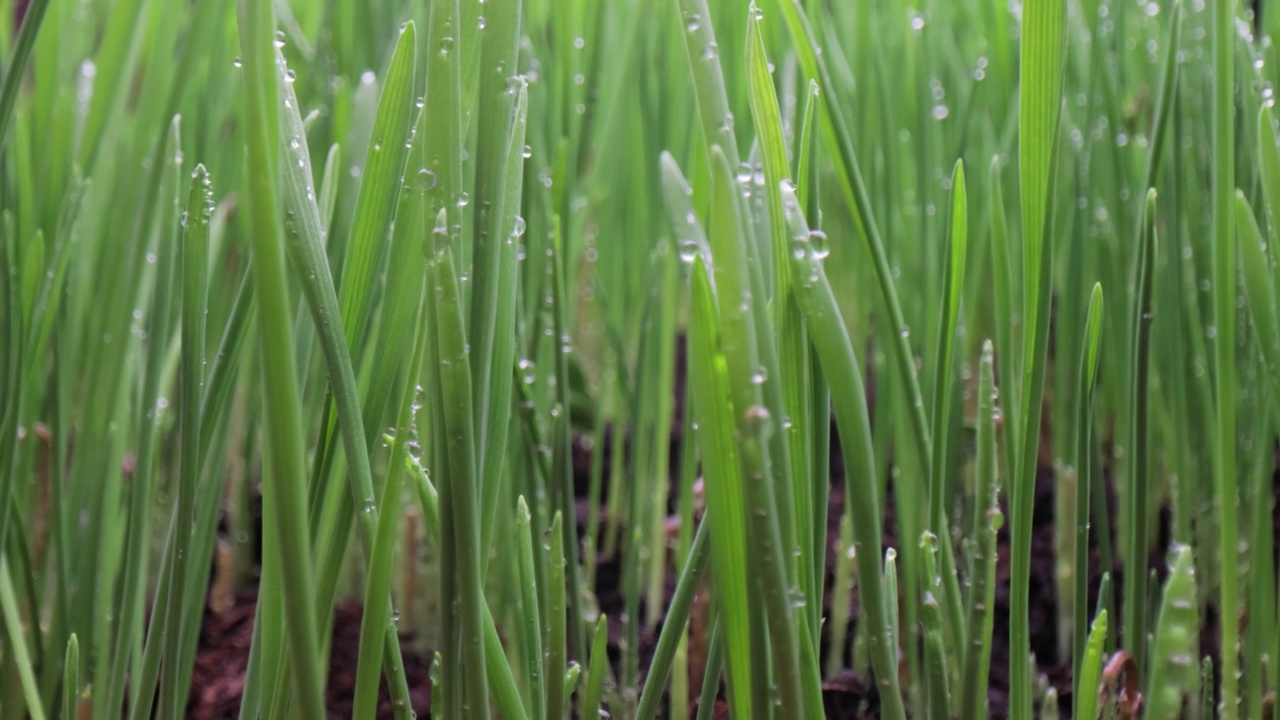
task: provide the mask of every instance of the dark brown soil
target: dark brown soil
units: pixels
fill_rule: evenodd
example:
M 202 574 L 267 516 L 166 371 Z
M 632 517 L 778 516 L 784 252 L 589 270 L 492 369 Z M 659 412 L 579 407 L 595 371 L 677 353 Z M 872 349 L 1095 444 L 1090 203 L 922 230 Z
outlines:
M 237 594 L 233 606 L 218 613 L 207 611 L 199 642 L 188 706 L 188 720 L 234 720 L 238 715 L 253 632 L 253 623 L 256 606 L 256 592 L 249 590 Z M 359 603 L 343 603 L 336 608 L 326 701 L 331 718 L 351 718 L 354 700 L 361 615 Z M 405 668 L 413 708 L 422 719 L 430 716 L 430 656 L 423 653 L 405 652 Z M 377 715 L 379 719 L 393 717 L 391 702 L 383 679 Z

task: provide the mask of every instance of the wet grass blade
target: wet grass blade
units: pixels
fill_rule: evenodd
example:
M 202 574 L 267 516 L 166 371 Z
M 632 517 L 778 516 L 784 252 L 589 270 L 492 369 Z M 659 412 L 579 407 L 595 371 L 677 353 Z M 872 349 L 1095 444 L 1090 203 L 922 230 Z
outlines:
M 245 115 L 248 143 L 250 193 L 248 201 L 255 261 L 254 272 L 257 287 L 260 354 L 265 382 L 265 414 L 271 470 L 263 487 L 273 511 L 270 526 L 281 561 L 283 601 L 289 609 L 283 620 L 294 661 L 290 668 L 297 705 L 306 717 L 324 716 L 323 683 L 314 612 L 314 584 L 308 537 L 304 481 L 306 474 L 297 380 L 291 336 L 290 298 L 287 289 L 283 244 L 278 216 L 278 83 L 274 48 L 274 14 L 269 3 L 250 3 L 241 7 L 240 28 L 246 90 Z
M 182 223 L 184 231 L 179 253 L 181 273 L 180 291 L 182 314 L 181 337 L 182 342 L 181 379 L 179 391 L 181 450 L 180 477 L 175 486 L 174 518 L 169 551 L 174 559 L 170 591 L 170 602 L 164 630 L 166 662 L 161 666 L 161 714 L 177 718 L 184 713 L 187 687 L 179 682 L 187 576 L 193 560 L 191 556 L 192 533 L 187 530 L 195 523 L 196 494 L 202 470 L 201 439 L 201 405 L 204 383 L 208 272 L 209 222 L 214 203 L 211 177 L 202 165 L 193 172 L 190 192 Z
M 881 571 L 881 529 L 879 489 L 875 479 L 877 475 L 861 371 L 850 339 L 824 270 L 821 257 L 814 252 L 806 222 L 793 192 L 783 191 L 783 201 L 790 242 L 789 261 L 800 307 L 812 331 L 811 337 L 832 389 L 832 400 L 846 461 L 849 502 L 854 502 L 854 545 L 858 566 L 858 582 L 863 598 L 883 598 Z M 896 644 L 888 634 L 882 603 L 868 602 L 863 607 L 870 630 L 870 652 L 886 718 L 904 718 L 901 693 L 898 688 Z
M 691 282 L 689 346 L 689 371 L 708 511 L 711 520 L 713 580 L 725 651 L 729 708 L 736 718 L 744 716 L 752 709 L 752 693 L 764 691 L 750 683 L 749 670 L 753 661 L 749 612 L 746 550 L 745 503 L 736 446 L 733 436 L 732 403 L 729 396 L 726 362 L 720 352 L 720 317 L 705 266 L 700 258 L 695 258 Z M 732 186 L 733 180 L 722 153 L 715 153 L 719 170 L 715 187 L 717 212 L 728 213 L 720 220 L 737 222 Z M 717 222 L 713 227 L 730 230 Z
M 997 394 L 994 377 L 994 354 L 991 342 L 985 341 L 980 361 L 977 414 L 978 436 L 975 501 L 971 538 L 975 544 L 970 583 L 968 626 L 969 639 L 965 653 L 962 679 L 960 712 L 963 717 L 980 718 L 986 717 L 987 694 L 985 690 L 989 673 L 994 615 L 997 533 L 1003 521 L 999 500 L 999 466 L 996 445 Z
M 1152 644 L 1151 671 L 1146 696 L 1145 711 L 1148 717 L 1176 717 L 1184 705 L 1184 698 L 1197 682 L 1197 669 L 1192 648 L 1197 647 L 1199 622 L 1196 600 L 1196 585 L 1191 548 L 1183 546 L 1176 550 L 1164 591 Z

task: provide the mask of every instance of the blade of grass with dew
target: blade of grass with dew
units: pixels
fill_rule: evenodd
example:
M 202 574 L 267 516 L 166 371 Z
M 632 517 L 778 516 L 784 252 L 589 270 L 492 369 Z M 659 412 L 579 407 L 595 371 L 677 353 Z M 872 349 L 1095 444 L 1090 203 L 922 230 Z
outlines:
M 391 575 L 402 512 L 400 508 L 409 442 L 399 442 L 393 446 L 378 506 L 379 519 L 372 549 L 369 557 L 361 623 L 355 694 L 353 712 L 365 716 L 376 713 L 378 699 L 378 685 L 389 628 L 396 628 L 399 613 L 384 598 L 390 597 Z M 396 427 L 407 428 L 411 426 L 416 394 L 414 390 L 422 362 L 425 342 L 425 337 L 414 344 L 414 351 L 408 365 Z M 413 711 L 407 695 L 393 699 L 398 713 L 412 717 Z M 392 647 L 393 651 L 399 656 L 399 647 Z
M 327 261 L 310 165 L 310 155 L 293 85 L 293 71 L 288 68 L 278 47 L 275 53 L 278 88 L 282 99 L 278 137 L 284 162 L 279 165 L 285 221 L 284 244 L 288 259 L 299 279 L 321 342 L 321 348 L 337 408 L 337 419 L 347 459 L 351 465 L 349 493 L 362 510 L 358 515 L 360 542 L 367 558 L 372 556 L 378 518 L 358 387 L 345 333 L 337 320 L 343 316 Z M 411 710 L 395 623 L 385 623 L 384 661 L 394 706 L 401 717 Z M 412 85 L 412 63 L 415 27 L 411 22 L 402 29 L 392 73 L 402 85 Z M 333 598 L 318 596 L 319 616 L 327 619 Z M 332 571 L 321 563 L 318 573 L 322 589 L 328 590 L 326 579 Z M 410 92 L 406 89 L 399 93 L 407 105 Z M 347 526 L 339 519 L 338 528 Z
M 975 501 L 972 533 L 970 537 L 975 542 L 970 581 L 970 597 L 968 607 L 968 643 L 965 651 L 961 690 L 960 716 L 978 719 L 986 716 L 987 695 L 985 691 L 990 665 L 994 611 L 997 534 L 1003 519 L 999 502 L 999 467 L 996 444 L 997 392 L 994 377 L 994 352 L 990 340 L 984 342 L 980 360 L 977 414 L 978 427 Z
M 521 31 L 522 3 L 512 0 L 489 3 L 483 10 L 483 30 L 480 34 L 481 67 L 476 148 L 475 204 L 477 209 L 469 331 L 472 348 L 474 398 L 477 405 L 477 452 L 481 459 L 482 553 L 486 561 L 499 502 L 507 444 L 512 377 L 506 370 L 514 359 L 514 321 L 517 292 L 514 270 L 515 243 L 511 241 L 514 219 L 520 211 L 524 140 L 527 126 L 527 90 L 524 80 L 511 81 L 517 68 L 517 48 Z
M 1238 616 L 1237 504 L 1238 488 L 1236 455 L 1237 389 L 1235 348 L 1236 338 L 1236 245 L 1231 192 L 1235 189 L 1233 59 L 1235 0 L 1224 0 L 1214 5 L 1211 26 L 1211 38 L 1213 80 L 1212 125 L 1212 208 L 1214 247 L 1212 269 L 1213 346 L 1215 363 L 1216 423 L 1213 448 L 1220 576 L 1218 602 L 1221 621 L 1221 678 L 1219 714 L 1222 720 L 1235 720 L 1239 717 L 1238 662 L 1239 631 Z
M 481 609 L 485 632 L 484 640 L 485 648 L 486 674 L 492 687 L 496 705 L 502 716 L 514 720 L 524 720 L 528 717 L 514 676 L 503 651 L 503 646 L 486 603 Z M 410 454 L 404 458 L 427 528 L 429 536 L 438 546 L 441 540 L 441 525 L 438 493 L 428 477 L 418 458 Z
M 515 521 L 521 601 L 524 624 L 521 630 L 527 661 L 523 680 L 529 696 L 526 704 L 530 720 L 544 720 L 546 716 L 546 688 L 542 679 L 543 667 L 543 632 L 540 626 L 539 595 L 534 569 L 534 554 L 530 510 L 522 494 L 518 499 Z
M 545 546 L 548 550 L 547 594 L 549 601 L 545 639 L 546 656 L 544 676 L 546 703 L 546 717 L 551 720 L 563 717 L 567 704 L 564 689 L 563 676 L 566 660 L 567 629 L 566 624 L 566 573 L 562 530 L 563 516 L 557 511 L 554 515 L 548 532 L 549 544 Z
M 670 676 L 671 665 L 683 631 L 687 624 L 695 593 L 707 568 L 710 555 L 708 547 L 710 535 L 705 525 L 699 525 L 690 548 L 687 561 L 681 570 L 671 602 L 669 606 L 640 698 L 636 716 L 637 720 L 651 720 L 656 717 L 659 704 Z M 682 698 L 672 697 L 671 702 L 682 702 Z
M 951 701 L 946 654 L 944 643 L 942 610 L 934 596 L 926 591 L 923 602 L 921 603 L 928 691 L 928 705 L 930 717 L 951 717 L 950 707 Z
M 1184 697 L 1197 681 L 1197 668 L 1190 648 L 1196 648 L 1199 620 L 1195 596 L 1195 579 L 1191 548 L 1182 545 L 1176 551 L 1164 591 L 1151 649 L 1150 674 L 1146 693 L 1145 712 L 1148 717 L 1177 717 L 1183 706 Z
M 847 464 L 848 502 L 855 503 L 854 542 L 860 591 L 867 598 L 882 598 L 880 502 L 870 430 L 870 423 L 859 365 L 820 258 L 813 251 L 807 225 L 793 192 L 783 188 L 782 200 L 791 248 L 789 253 L 791 273 L 800 306 L 812 331 L 811 338 L 822 362 L 824 375 L 832 381 L 832 399 Z M 898 684 L 895 641 L 888 636 L 882 602 L 865 602 L 863 608 L 870 630 L 870 652 L 886 718 L 900 718 L 905 716 Z
M 1011 525 L 1010 712 L 1015 715 L 1030 718 L 1032 710 L 1031 681 L 1027 660 L 1031 652 L 1028 622 L 1032 510 L 1046 362 L 1053 260 L 1051 199 L 1056 161 L 1066 43 L 1066 4 L 1060 0 L 1040 0 L 1025 6 L 1021 39 L 1018 157 L 1023 230 L 1023 338 L 1020 401 L 1016 422 L 1021 422 L 1011 488 Z
M 1128 494 L 1128 520 L 1125 524 L 1127 576 L 1145 575 L 1147 552 L 1147 518 L 1150 453 L 1149 431 L 1151 327 L 1154 318 L 1153 291 L 1157 244 L 1155 225 L 1156 191 L 1151 187 L 1147 192 L 1136 267 L 1135 298 L 1130 321 L 1130 395 L 1129 400 L 1132 438 L 1129 443 L 1133 457 L 1127 490 Z M 1125 644 L 1140 669 L 1145 667 L 1146 622 L 1145 613 L 1144 584 L 1126 581 L 1123 604 L 1125 611 L 1124 634 Z
M 822 128 L 827 147 L 835 150 L 833 158 L 842 193 L 857 230 L 865 242 L 872 261 L 878 290 L 891 327 L 903 329 L 907 327 L 898 297 L 892 271 L 872 208 L 846 121 L 833 99 L 839 96 L 800 0 L 778 0 L 778 4 L 805 75 L 817 82 L 822 94 L 833 101 L 822 104 Z M 900 333 L 890 352 L 895 369 L 908 394 L 911 423 L 916 451 L 927 468 L 931 462 L 932 448 L 913 356 L 906 334 Z
M 725 648 L 729 708 L 736 718 L 751 712 L 753 694 L 768 690 L 751 686 L 749 671 L 751 661 L 766 661 L 751 656 L 746 537 L 746 515 L 740 464 L 734 435 L 733 407 L 727 376 L 727 362 L 722 354 L 720 334 L 731 329 L 730 321 L 744 321 L 740 309 L 735 318 L 722 318 L 703 259 L 695 257 L 691 280 L 689 336 L 689 378 L 697 427 L 696 435 L 703 466 L 704 489 L 713 538 L 721 538 L 712 542 L 715 592 Z M 725 266 L 742 260 L 734 251 L 740 237 L 735 177 L 723 152 L 712 149 L 711 247 Z M 726 297 L 743 297 L 742 277 L 724 270 L 717 273 L 717 290 Z
M 296 373 L 290 337 L 289 297 L 286 293 L 286 273 L 278 213 L 278 86 L 273 39 L 273 12 L 269 3 L 241 4 L 240 21 L 246 93 L 245 114 L 251 192 L 247 194 L 255 260 L 261 357 L 266 386 L 265 405 L 272 468 L 263 491 L 276 496 L 272 524 L 281 561 L 284 600 L 290 611 L 283 618 L 294 661 L 290 669 L 299 709 L 308 717 L 323 716 L 323 679 L 315 631 L 313 579 L 308 540 L 304 480 L 306 475 Z
M 748 80 L 748 98 L 760 148 L 765 184 L 764 191 L 769 230 L 768 251 L 775 276 L 765 281 L 769 292 L 772 326 L 778 351 L 778 369 L 783 399 L 782 434 L 786 441 L 773 446 L 784 452 L 773 456 L 775 505 L 784 549 L 804 550 L 797 542 L 796 529 L 812 526 L 812 475 L 808 467 L 808 425 L 807 340 L 802 317 L 791 296 L 786 258 L 787 248 L 786 229 L 782 214 L 781 187 L 784 182 L 795 188 L 789 172 L 781 119 L 764 42 L 761 13 L 753 1 L 747 11 L 746 69 Z M 797 563 L 796 552 L 788 551 L 788 580 L 807 597 L 814 598 L 810 566 L 807 562 Z M 805 629 L 812 629 L 813 624 L 806 618 Z
M 366 152 L 350 237 L 347 245 L 338 303 L 341 313 L 343 334 L 351 344 L 362 343 L 369 325 L 367 319 L 372 303 L 371 284 L 380 270 L 380 263 L 385 253 L 385 238 L 395 214 L 411 136 L 416 57 L 416 27 L 410 20 L 400 31 L 379 96 L 372 132 Z M 292 136 L 289 140 L 290 147 L 304 140 L 306 136 Z M 286 80 L 292 83 L 292 75 L 286 72 Z
M 185 531 L 194 524 L 195 498 L 202 467 L 200 451 L 201 431 L 201 404 L 204 382 L 208 273 L 209 219 L 213 206 L 211 178 L 202 165 L 198 165 L 193 173 L 187 208 L 182 217 L 183 233 L 179 253 L 181 272 L 182 341 L 181 380 L 179 387 L 181 451 L 180 475 L 174 489 L 174 532 L 169 540 L 174 563 L 171 577 L 170 602 L 164 630 L 167 662 L 161 662 L 161 716 L 179 717 L 184 713 L 187 688 L 179 684 L 183 613 L 182 604 L 186 597 L 185 586 L 191 560 L 192 534 Z

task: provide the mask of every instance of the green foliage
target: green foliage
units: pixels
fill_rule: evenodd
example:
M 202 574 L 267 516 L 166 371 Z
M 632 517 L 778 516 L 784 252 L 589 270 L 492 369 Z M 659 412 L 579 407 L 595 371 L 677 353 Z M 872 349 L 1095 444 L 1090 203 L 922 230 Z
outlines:
M 436 718 L 709 717 L 724 704 L 733 719 L 820 718 L 827 680 L 850 668 L 872 678 L 883 717 L 987 717 L 992 676 L 1009 678 L 1011 717 L 1096 716 L 1127 657 L 1148 717 L 1263 718 L 1280 676 L 1272 485 L 1280 420 L 1280 142 L 1272 108 L 1280 14 L 1233 2 L 1025 0 L 1021 3 L 668 0 L 655 4 L 578 0 L 6 1 L 0 13 L 0 705 L 5 716 L 175 718 L 188 713 L 205 615 L 257 588 L 240 717 L 324 717 L 331 656 L 356 653 L 355 717 L 374 717 L 384 686 L 398 720 L 422 711 L 405 658 L 431 655 Z M 1051 515 L 1058 655 L 1031 644 L 1033 540 Z M 362 603 L 358 649 L 336 646 L 331 624 L 340 600 Z M 996 637 L 995 597 L 1008 593 L 1009 637 Z M 1000 573 L 998 531 L 1009 520 L 1009 575 Z M 1172 568 L 1162 585 L 1148 562 L 1168 549 Z M 1222 647 L 1197 646 L 1215 618 Z

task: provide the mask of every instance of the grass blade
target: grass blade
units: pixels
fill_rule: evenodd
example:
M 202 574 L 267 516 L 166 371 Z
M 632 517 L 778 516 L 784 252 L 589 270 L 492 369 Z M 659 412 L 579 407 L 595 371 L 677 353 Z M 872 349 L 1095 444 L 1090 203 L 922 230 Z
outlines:
M 248 139 L 249 175 L 252 191 L 248 197 L 255 261 L 261 358 L 265 382 L 265 408 L 272 469 L 263 490 L 272 500 L 276 552 L 280 553 L 284 603 L 290 608 L 283 621 L 295 662 L 290 667 L 299 709 L 307 717 L 320 717 L 324 715 L 323 683 L 313 606 L 314 588 L 307 528 L 304 480 L 306 476 L 294 352 L 289 340 L 291 324 L 282 239 L 278 216 L 278 95 L 274 40 L 274 16 L 270 3 L 242 3 L 240 25 L 246 87 L 245 118 Z

